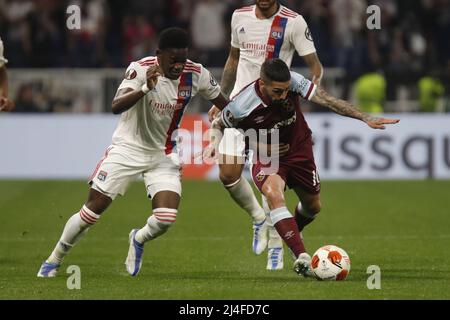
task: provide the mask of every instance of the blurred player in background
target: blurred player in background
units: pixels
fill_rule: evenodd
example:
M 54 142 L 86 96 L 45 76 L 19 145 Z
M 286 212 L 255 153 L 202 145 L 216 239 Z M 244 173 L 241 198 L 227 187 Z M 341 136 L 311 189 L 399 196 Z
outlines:
M 224 93 L 233 97 L 249 84 L 259 78 L 261 66 L 266 59 L 275 58 L 280 58 L 290 67 L 295 50 L 301 56 L 310 70 L 313 82 L 318 85 L 323 75 L 323 67 L 317 55 L 313 40 L 307 24 L 302 16 L 292 11 L 275 0 L 255 0 L 256 4 L 236 10 L 233 15 L 231 23 L 231 50 L 223 72 L 221 86 Z M 253 238 L 252 249 L 257 254 L 261 254 L 268 245 L 268 257 L 267 270 L 278 270 L 283 268 L 283 252 L 282 241 L 270 221 L 270 217 L 266 220 L 268 213 L 266 202 L 263 196 L 264 211 L 260 206 L 248 181 L 242 177 L 245 160 L 243 137 L 234 129 L 226 129 L 219 148 L 220 158 L 220 179 L 236 203 L 250 214 L 253 220 Z M 315 214 L 298 204 L 299 215 L 309 219 Z M 209 113 L 211 122 L 219 110 L 214 106 Z
M 50 257 L 42 264 L 37 277 L 55 277 L 58 269 L 67 253 L 96 222 L 117 196 L 124 195 L 130 182 L 143 176 L 148 196 L 152 199 L 153 214 L 142 229 L 133 229 L 129 235 L 129 251 L 125 262 L 127 271 L 132 276 L 137 275 L 141 267 L 144 244 L 164 234 L 176 221 L 181 195 L 181 185 L 180 160 L 177 153 L 176 138 L 172 136 L 180 124 L 184 111 L 193 97 L 198 94 L 218 106 L 224 107 L 229 102 L 222 94 L 219 86 L 209 71 L 199 64 L 187 60 L 189 36 L 183 29 L 171 28 L 162 32 L 155 57 L 148 57 L 136 62 L 131 63 L 126 72 L 125 78 L 120 86 L 112 104 L 113 113 L 122 114 L 110 146 L 91 177 L 89 182 L 91 186 L 87 202 L 82 209 L 68 220 L 61 237 Z
M 11 111 L 13 110 L 15 106 L 14 102 L 8 99 L 8 81 L 7 77 L 6 64 L 9 61 L 5 59 L 4 54 L 4 47 L 2 41 L 0 37 L 0 112 L 3 111 Z
M 295 257 L 294 268 L 296 272 L 305 276 L 312 276 L 310 265 L 311 258 L 306 250 L 300 233 L 313 219 L 321 210 L 320 193 L 320 182 L 313 156 L 312 134 L 300 108 L 300 97 L 328 108 L 341 115 L 361 120 L 374 129 L 385 129 L 384 124 L 396 124 L 399 120 L 372 117 L 360 111 L 349 103 L 331 96 L 321 88 L 297 73 L 291 72 L 286 64 L 280 59 L 270 59 L 263 63 L 260 73 L 260 79 L 249 85 L 236 96 L 221 113 L 221 117 L 213 120 L 213 127 L 221 130 L 232 127 L 244 130 L 269 130 L 265 132 L 278 132 L 279 138 L 278 150 L 270 150 L 271 158 L 277 157 L 279 164 L 275 169 L 266 161 L 262 161 L 260 149 L 261 141 L 250 141 L 245 148 L 253 148 L 253 155 L 251 173 L 255 184 L 267 200 L 270 213 L 270 217 L 275 228 Z M 309 219 L 299 214 L 299 206 L 296 210 L 294 218 L 286 207 L 284 192 L 287 187 L 293 189 L 306 211 L 313 216 Z M 217 144 L 209 150 L 216 150 L 218 141 L 212 141 Z M 269 139 L 273 136 L 268 133 Z M 263 152 L 263 156 L 269 153 Z

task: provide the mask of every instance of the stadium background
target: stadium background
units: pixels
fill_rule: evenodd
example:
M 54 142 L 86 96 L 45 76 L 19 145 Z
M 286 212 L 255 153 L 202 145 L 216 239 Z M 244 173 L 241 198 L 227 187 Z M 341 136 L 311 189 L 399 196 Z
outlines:
M 339 287 L 308 282 L 302 284 L 307 290 L 298 292 L 291 269 L 275 274 L 264 272 L 265 258 L 251 256 L 249 223 L 217 181 L 198 181 L 218 178 L 217 167 L 188 165 L 184 171 L 185 183 L 181 216 L 175 229 L 158 242 L 141 277 L 153 283 L 153 288 L 127 281 L 121 264 L 129 227 L 142 224 L 150 210 L 139 181 L 111 209 L 110 214 L 68 259 L 68 264 L 81 264 L 88 282 L 80 294 L 65 289 L 65 279 L 48 284 L 34 280 L 34 273 L 56 240 L 66 218 L 78 209 L 86 194 L 85 182 L 109 143 L 118 118 L 110 113 L 110 104 L 129 62 L 154 53 L 158 32 L 171 25 L 188 29 L 192 37 L 191 59 L 204 64 L 220 79 L 229 48 L 229 23 L 233 10 L 254 1 L 215 0 L 195 1 L 186 0 L 116 1 L 0 0 L 0 35 L 5 45 L 11 96 L 18 106 L 13 114 L 0 114 L 0 262 L 3 266 L 0 276 L 0 298 L 212 298 L 278 299 L 323 298 L 449 298 L 450 257 L 440 251 L 449 245 L 450 137 L 450 0 L 377 0 L 317 0 L 279 1 L 304 16 L 312 32 L 318 54 L 325 68 L 323 86 L 334 95 L 351 101 L 367 111 L 384 113 L 401 119 L 401 124 L 382 132 L 371 130 L 357 121 L 340 118 L 315 105 L 304 103 L 303 108 L 315 134 L 315 152 L 323 183 L 324 213 L 306 232 L 307 245 L 312 249 L 330 242 L 345 247 L 352 258 L 354 268 L 346 285 Z M 203 121 L 202 129 L 209 127 L 205 113 L 211 106 L 195 98 L 185 118 L 183 127 L 191 130 L 195 120 Z M 382 291 L 370 291 L 365 287 L 366 267 L 373 264 L 381 265 L 385 279 Z M 82 30 L 68 30 L 66 8 L 75 3 L 82 9 Z M 373 3 L 381 7 L 381 30 L 368 30 L 366 7 Z M 166 259 L 170 253 L 184 262 L 178 273 L 172 272 L 174 259 Z M 189 158 L 204 145 L 204 141 L 193 139 Z M 309 75 L 300 58 L 296 57 L 292 68 Z M 102 264 L 109 268 L 103 277 L 97 278 Z M 105 237 L 122 249 L 114 252 Z M 291 193 L 287 199 L 291 208 L 296 203 Z M 131 291 L 132 286 L 139 286 L 139 293 Z M 27 255 L 32 244 L 34 248 L 31 256 Z

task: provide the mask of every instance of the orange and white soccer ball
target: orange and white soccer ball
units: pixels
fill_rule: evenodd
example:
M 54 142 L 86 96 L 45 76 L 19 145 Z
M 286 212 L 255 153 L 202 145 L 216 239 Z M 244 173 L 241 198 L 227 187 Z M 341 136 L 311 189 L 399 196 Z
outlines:
M 318 280 L 332 280 L 338 281 L 346 279 L 350 271 L 351 264 L 350 259 L 348 255 L 343 249 L 333 245 L 328 245 L 320 248 L 315 252 L 312 258 L 311 265 L 312 269 Z

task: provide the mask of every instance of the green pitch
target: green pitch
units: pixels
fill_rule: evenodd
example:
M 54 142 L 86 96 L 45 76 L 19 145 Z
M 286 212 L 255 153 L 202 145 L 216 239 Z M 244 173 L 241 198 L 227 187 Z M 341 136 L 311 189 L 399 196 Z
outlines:
M 333 244 L 343 247 L 351 256 L 352 268 L 348 279 L 343 282 L 322 282 L 301 278 L 292 271 L 292 258 L 286 253 L 284 271 L 266 271 L 266 254 L 256 257 L 251 251 L 251 227 L 249 218 L 234 204 L 220 184 L 212 182 L 184 182 L 183 198 L 177 223 L 166 235 L 146 245 L 143 267 L 137 278 L 128 277 L 123 263 L 128 249 L 128 233 L 133 228 L 143 226 L 151 211 L 142 182 L 135 183 L 124 198 L 118 199 L 68 257 L 60 270 L 60 277 L 53 279 L 37 279 L 36 274 L 41 263 L 50 253 L 59 237 L 67 219 L 81 208 L 87 194 L 87 186 L 81 182 L 37 182 L 29 181 L 11 182 L 1 181 L 0 186 L 0 299 L 434 299 L 450 299 L 450 181 L 386 182 L 324 182 L 322 196 L 323 210 L 318 218 L 304 233 L 306 245 L 310 252 L 325 244 Z M 68 290 L 66 284 L 69 275 L 65 272 L 71 264 L 81 268 L 81 290 Z M 369 265 L 378 265 L 381 270 L 381 290 L 369 290 L 366 285 Z M 289 208 L 293 209 L 295 202 L 294 194 L 288 193 Z

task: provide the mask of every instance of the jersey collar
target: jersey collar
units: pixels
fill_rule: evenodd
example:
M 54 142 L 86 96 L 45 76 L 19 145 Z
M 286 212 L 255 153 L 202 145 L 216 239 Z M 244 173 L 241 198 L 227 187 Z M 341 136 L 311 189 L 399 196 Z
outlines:
M 283 8 L 283 5 L 280 3 L 278 3 L 279 7 L 278 11 L 270 17 L 263 19 L 258 18 L 256 14 L 256 11 L 257 7 L 258 6 L 254 5 L 253 14 L 255 18 L 255 19 L 263 21 L 264 20 L 270 20 L 277 16 Z

